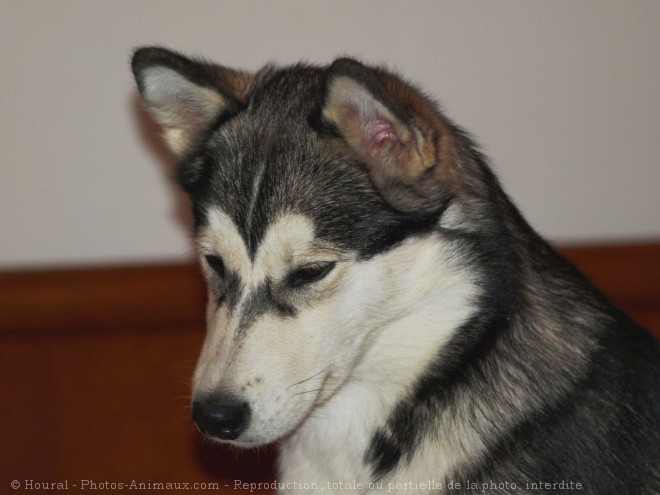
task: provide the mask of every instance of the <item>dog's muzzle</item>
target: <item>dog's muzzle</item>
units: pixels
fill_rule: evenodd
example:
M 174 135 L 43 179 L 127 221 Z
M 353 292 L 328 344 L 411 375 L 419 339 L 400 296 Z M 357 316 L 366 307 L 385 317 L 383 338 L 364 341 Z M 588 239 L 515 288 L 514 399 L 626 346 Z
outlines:
M 248 403 L 227 395 L 209 395 L 209 396 L 194 400 L 192 406 L 191 416 L 201 432 L 206 436 L 215 437 L 224 440 L 236 440 L 246 428 L 249 422 L 250 416 L 250 408 Z

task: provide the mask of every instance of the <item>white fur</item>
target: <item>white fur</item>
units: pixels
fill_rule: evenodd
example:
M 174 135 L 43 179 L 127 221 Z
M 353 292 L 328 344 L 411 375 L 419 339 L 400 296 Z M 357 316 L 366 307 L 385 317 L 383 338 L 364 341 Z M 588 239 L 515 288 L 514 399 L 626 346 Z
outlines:
M 215 309 L 210 302 L 208 335 L 194 377 L 195 392 L 217 390 L 239 394 L 251 404 L 251 423 L 236 443 L 240 445 L 264 444 L 285 437 L 281 450 L 280 482 L 315 482 L 327 490 L 327 482 L 354 481 L 369 485 L 370 473 L 363 459 L 374 431 L 384 425 L 394 405 L 403 398 L 455 331 L 470 316 L 476 291 L 474 276 L 454 264 L 439 234 L 406 240 L 396 247 L 367 261 L 357 261 L 354 255 L 317 242 L 312 223 L 302 215 L 284 215 L 268 229 L 252 263 L 237 228 L 226 214 L 216 210 L 209 212 L 209 226 L 199 238 L 201 255 L 212 253 L 222 256 L 228 269 L 238 272 L 247 288 L 231 317 L 225 308 Z M 306 291 L 305 302 L 295 317 L 283 318 L 268 314 L 256 321 L 241 340 L 234 339 L 247 293 L 268 276 L 276 282 L 302 262 L 337 261 L 334 271 Z M 467 456 L 470 449 L 450 441 L 442 444 L 429 463 L 422 459 L 408 472 L 395 472 L 393 477 L 439 478 Z
M 282 447 L 281 466 L 282 479 L 314 481 L 327 485 L 327 480 L 343 481 L 358 480 L 367 488 L 372 475 L 364 464 L 364 456 L 376 427 L 384 425 L 391 410 L 426 368 L 455 330 L 471 313 L 471 300 L 475 293 L 474 281 L 453 269 L 436 237 L 421 240 L 412 240 L 364 265 L 357 276 L 365 279 L 365 285 L 346 295 L 356 312 L 364 302 L 359 294 L 380 291 L 389 286 L 391 292 L 383 299 L 389 307 L 374 307 L 369 317 L 379 322 L 369 335 L 363 352 L 347 380 L 332 398 L 318 409 Z M 391 479 L 420 480 L 439 479 L 461 460 L 452 449 L 442 449 L 435 445 L 436 454 L 429 466 L 416 470 L 414 461 L 409 468 L 411 472 L 397 472 Z M 389 274 L 384 281 L 381 277 L 383 273 Z M 382 480 L 387 485 L 389 477 Z M 424 455 L 429 450 L 422 448 Z

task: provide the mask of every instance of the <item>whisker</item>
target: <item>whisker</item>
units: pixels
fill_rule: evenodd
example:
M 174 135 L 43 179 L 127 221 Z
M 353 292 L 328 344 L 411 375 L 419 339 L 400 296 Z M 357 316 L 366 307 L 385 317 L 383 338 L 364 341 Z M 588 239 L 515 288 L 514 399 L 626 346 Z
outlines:
M 310 380 L 314 378 L 328 370 L 328 367 L 326 367 L 326 368 L 311 376 L 307 378 L 293 384 L 288 387 L 287 386 L 287 390 L 297 385 L 301 384 Z
M 314 392 L 318 392 L 322 390 L 321 388 L 317 389 L 314 389 L 300 392 L 293 394 L 294 396 L 301 395 Z
M 304 391 L 293 394 L 295 396 L 310 393 L 314 392 L 327 391 L 333 392 L 338 389 L 326 389 L 322 387 L 321 388 Z

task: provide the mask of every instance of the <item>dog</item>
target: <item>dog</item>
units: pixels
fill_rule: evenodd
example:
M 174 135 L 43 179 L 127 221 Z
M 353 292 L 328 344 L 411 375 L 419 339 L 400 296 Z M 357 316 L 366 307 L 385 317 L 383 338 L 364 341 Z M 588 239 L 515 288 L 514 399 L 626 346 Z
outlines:
M 142 100 L 164 130 L 164 138 L 177 160 L 176 180 L 190 196 L 194 220 L 194 239 L 208 287 L 207 333 L 193 379 L 192 417 L 203 435 L 244 448 L 279 442 L 279 474 L 274 485 L 280 492 L 393 493 L 517 493 L 660 494 L 660 352 L 657 340 L 609 302 L 588 280 L 530 227 L 505 193 L 470 137 L 447 118 L 427 95 L 386 68 L 369 66 L 350 58 L 339 58 L 328 66 L 267 66 L 255 73 L 228 68 L 157 47 L 143 47 L 134 52 L 132 66 Z

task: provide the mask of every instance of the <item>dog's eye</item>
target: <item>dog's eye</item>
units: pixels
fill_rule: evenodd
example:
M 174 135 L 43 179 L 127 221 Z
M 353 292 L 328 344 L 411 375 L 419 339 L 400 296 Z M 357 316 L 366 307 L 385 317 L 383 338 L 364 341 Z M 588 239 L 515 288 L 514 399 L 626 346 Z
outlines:
M 335 262 L 316 262 L 305 265 L 291 273 L 288 278 L 288 285 L 293 288 L 319 281 L 329 274 L 335 266 Z
M 205 255 L 205 261 L 210 267 L 219 277 L 223 277 L 225 273 L 225 268 L 223 260 L 219 256 L 213 255 Z

